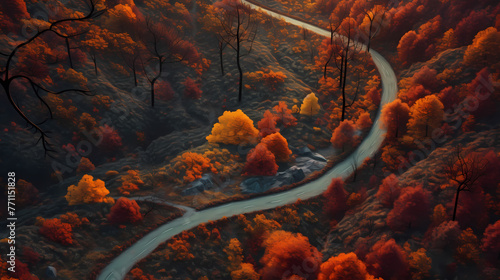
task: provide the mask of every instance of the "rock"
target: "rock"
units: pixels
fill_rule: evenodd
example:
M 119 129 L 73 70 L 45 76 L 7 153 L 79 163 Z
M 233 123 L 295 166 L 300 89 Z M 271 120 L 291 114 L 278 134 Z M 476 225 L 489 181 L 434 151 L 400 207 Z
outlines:
M 298 182 L 304 179 L 305 178 L 305 174 L 303 170 L 300 168 L 296 166 L 292 166 L 289 170 L 295 182 Z
M 57 273 L 56 269 L 52 266 L 48 266 L 45 273 L 48 278 L 53 278 L 53 279 L 57 278 Z
M 321 155 L 317 153 L 313 153 L 308 147 L 303 147 L 298 149 L 297 153 L 299 156 L 308 157 L 315 160 L 320 161 L 327 162 L 327 160 Z
M 259 193 L 268 190 L 268 188 L 265 188 L 264 179 L 265 181 L 264 177 L 253 177 L 243 181 L 240 185 L 240 189 L 241 188 L 243 193 Z
M 211 174 L 203 174 L 201 178 L 194 181 L 188 185 L 188 188 L 183 190 L 182 193 L 184 195 L 194 195 L 203 192 L 203 191 L 212 189 L 216 186 L 213 181 L 212 178 Z
M 315 171 L 321 170 L 326 165 L 326 161 L 320 161 L 306 157 L 299 157 L 297 158 L 296 159 L 296 164 L 295 166 L 303 170 L 303 171 L 306 176 Z
M 274 176 L 256 177 L 249 178 L 243 181 L 240 185 L 241 191 L 244 193 L 257 193 L 264 192 L 270 189 L 288 185 L 299 182 L 312 172 L 320 170 L 324 168 L 326 164 L 326 159 L 319 154 L 313 152 L 307 146 L 299 149 L 294 149 L 296 154 L 302 155 L 298 158 L 297 156 L 295 165 L 284 171 L 278 173 Z

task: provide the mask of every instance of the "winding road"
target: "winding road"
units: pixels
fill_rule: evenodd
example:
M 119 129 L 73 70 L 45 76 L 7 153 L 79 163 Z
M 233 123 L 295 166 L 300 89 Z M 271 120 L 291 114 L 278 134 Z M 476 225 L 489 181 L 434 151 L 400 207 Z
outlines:
M 328 186 L 332 178 L 342 177 L 346 179 L 353 171 L 354 166 L 360 166 L 364 159 L 373 155 L 380 147 L 384 139 L 385 130 L 381 129 L 379 125 L 380 119 L 380 107 L 396 99 L 397 92 L 397 80 L 393 70 L 388 62 L 377 52 L 371 49 L 370 53 L 381 77 L 382 85 L 382 95 L 378 114 L 369 134 L 355 151 L 347 158 L 318 179 L 293 189 L 278 193 L 246 200 L 229 203 L 200 211 L 188 211 L 181 217 L 162 225 L 145 236 L 123 252 L 105 267 L 97 278 L 99 280 L 123 280 L 128 272 L 136 263 L 150 254 L 161 244 L 184 230 L 188 230 L 206 222 L 220 219 L 225 216 L 230 216 L 274 208 L 293 203 L 298 199 L 305 200 L 322 194 Z M 323 36 L 330 37 L 330 32 L 321 28 L 276 13 L 242 0 L 246 4 L 257 10 L 263 10 L 270 16 L 284 20 L 291 24 L 299 26 Z

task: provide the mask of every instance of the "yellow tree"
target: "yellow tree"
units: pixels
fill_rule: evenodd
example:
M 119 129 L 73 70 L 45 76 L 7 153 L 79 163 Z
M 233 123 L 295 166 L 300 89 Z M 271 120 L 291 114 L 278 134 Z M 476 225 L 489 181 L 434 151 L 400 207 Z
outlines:
M 229 243 L 228 245 L 223 251 L 227 254 L 229 263 L 228 269 L 229 271 L 233 271 L 241 269 L 242 262 L 243 258 L 243 251 L 241 247 L 241 244 L 237 238 L 232 238 Z
M 410 109 L 410 119 L 408 123 L 408 130 L 411 135 L 416 138 L 424 138 L 429 136 L 432 131 L 440 126 L 443 120 L 444 112 L 444 107 L 438 97 L 434 95 L 429 95 L 427 96 L 416 101 L 416 102 Z
M 260 275 L 254 270 L 254 266 L 250 263 L 242 263 L 241 265 L 241 269 L 231 272 L 231 278 L 234 280 L 256 280 L 260 279 Z
M 409 254 L 409 262 L 412 272 L 412 279 L 416 280 L 425 279 L 429 276 L 429 272 L 431 268 L 432 263 L 432 259 L 431 258 L 427 256 L 425 248 L 421 248 L 416 251 Z
M 114 199 L 106 196 L 109 194 L 109 190 L 105 187 L 105 183 L 101 180 L 98 179 L 94 181 L 92 176 L 88 175 L 84 175 L 77 185 L 72 185 L 68 187 L 68 191 L 65 197 L 69 204 L 70 205 L 74 205 L 86 203 L 114 203 Z
M 259 132 L 254 126 L 253 121 L 239 109 L 233 112 L 226 111 L 218 118 L 219 122 L 214 125 L 211 135 L 207 136 L 206 139 L 211 143 L 220 143 L 237 145 L 241 143 L 256 143 Z
M 103 30 L 97 26 L 93 25 L 86 35 L 84 40 L 81 43 L 83 48 L 87 50 L 93 62 L 94 66 L 94 71 L 96 76 L 98 75 L 97 60 L 97 54 L 108 47 L 108 43 L 104 38 L 110 31 Z
M 487 66 L 493 64 L 495 65 L 494 68 L 498 69 L 500 57 L 498 50 L 500 49 L 500 33 L 495 27 L 490 27 L 485 30 L 478 32 L 474 39 L 472 44 L 468 46 L 464 54 L 464 63 L 468 65 L 474 65 Z
M 320 108 L 320 106 L 318 103 L 318 99 L 314 93 L 311 93 L 305 97 L 301 106 L 300 110 L 300 114 L 305 115 L 311 116 L 315 115 L 319 112 Z

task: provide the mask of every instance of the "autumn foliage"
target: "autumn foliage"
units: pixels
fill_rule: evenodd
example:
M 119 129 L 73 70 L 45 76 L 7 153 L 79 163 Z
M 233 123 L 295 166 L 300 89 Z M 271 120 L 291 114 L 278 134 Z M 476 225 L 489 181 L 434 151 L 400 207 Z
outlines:
M 120 197 L 116 202 L 111 208 L 110 212 L 107 216 L 107 220 L 112 224 L 117 224 L 119 225 L 129 223 L 133 224 L 141 221 L 143 217 L 140 212 L 140 208 L 135 200 L 131 200 L 125 197 Z
M 408 187 L 401 190 L 401 194 L 394 204 L 394 208 L 389 213 L 387 217 L 387 223 L 392 230 L 404 230 L 410 228 L 416 228 L 425 226 L 429 219 L 431 209 L 430 206 L 430 193 L 422 188 L 420 185 L 416 187 Z
M 406 132 L 406 126 L 409 119 L 410 108 L 406 103 L 402 103 L 400 99 L 396 99 L 390 103 L 386 104 L 383 108 L 381 112 L 381 124 L 383 128 L 387 129 L 387 133 L 389 137 L 393 138 L 397 138 L 402 135 Z
M 60 243 L 64 245 L 69 245 L 73 244 L 73 239 L 72 228 L 70 224 L 61 222 L 61 220 L 57 218 L 52 219 L 48 219 L 44 220 L 42 225 L 39 230 L 40 234 L 53 241 Z
M 69 204 L 69 205 L 73 205 L 87 203 L 114 203 L 114 199 L 110 197 L 106 197 L 110 192 L 107 190 L 103 181 L 98 179 L 94 181 L 92 176 L 88 175 L 84 175 L 77 185 L 72 185 L 68 187 L 68 191 L 65 197 Z
M 218 171 L 213 165 L 210 159 L 201 154 L 196 153 L 192 152 L 186 152 L 181 155 L 176 157 L 173 161 L 173 165 L 170 170 L 176 174 L 183 174 L 183 182 L 188 183 L 200 178 L 201 178 L 204 173 L 211 172 L 217 175 Z
M 258 84 L 262 83 L 266 85 L 271 91 L 276 91 L 280 85 L 284 83 L 287 77 L 283 72 L 279 71 L 275 72 L 272 70 L 267 69 L 263 69 L 255 72 L 253 72 L 246 74 L 247 79 L 248 79 L 251 84 Z
M 232 145 L 256 143 L 259 132 L 254 126 L 253 121 L 239 109 L 233 112 L 226 111 L 219 118 L 219 122 L 214 125 L 211 135 L 207 136 L 207 142 L 214 143 L 234 144 Z
M 490 255 L 494 258 L 496 255 L 497 257 L 500 252 L 500 220 L 497 220 L 494 224 L 490 224 L 486 229 L 483 236 L 481 243 L 481 249 L 485 252 Z
M 16 194 L 16 205 L 21 206 L 33 205 L 37 203 L 39 198 L 39 192 L 37 188 L 32 184 L 22 179 L 21 179 L 17 181 L 15 190 Z
M 112 152 L 117 150 L 122 147 L 122 139 L 115 128 L 111 127 L 106 124 L 103 124 L 105 125 L 99 127 L 100 130 L 102 134 L 102 140 L 100 144 L 99 143 L 99 147 L 108 152 Z
M 468 46 L 465 52 L 464 57 L 464 62 L 468 65 L 486 66 L 491 64 L 493 62 L 497 62 L 494 66 L 497 70 L 499 67 L 498 63 L 500 58 L 497 50 L 500 48 L 500 33 L 495 27 L 490 27 L 482 31 L 478 32 L 474 39 L 472 44 Z
M 356 126 L 351 120 L 345 120 L 340 123 L 338 127 L 333 130 L 332 136 L 330 141 L 335 148 L 340 149 L 344 151 L 345 147 L 348 146 L 353 147 L 358 137 L 356 135 Z
M 320 272 L 318 276 L 318 280 L 383 280 L 380 278 L 376 278 L 372 275 L 367 272 L 366 265 L 360 260 L 358 258 L 356 254 L 351 252 L 352 253 L 341 253 L 337 256 L 332 257 L 330 258 L 320 266 Z
M 267 109 L 264 113 L 264 117 L 258 122 L 259 136 L 263 138 L 269 135 L 279 131 L 279 128 L 276 128 L 277 120 L 276 116 L 275 116 L 268 110 Z
M 155 85 L 155 96 L 158 100 L 167 101 L 172 100 L 175 96 L 175 92 L 170 83 L 166 81 L 157 81 Z
M 331 182 L 327 189 L 323 194 L 324 199 L 325 197 L 324 210 L 325 214 L 334 219 L 338 219 L 342 218 L 344 214 L 347 209 L 347 198 L 348 200 L 347 194 L 344 188 L 344 182 L 338 178 L 334 178 Z
M 272 176 L 276 174 L 278 169 L 278 165 L 276 163 L 275 155 L 270 151 L 265 144 L 260 143 L 248 153 L 244 170 L 243 175 L 250 176 Z
M 314 93 L 309 93 L 304 99 L 300 109 L 300 114 L 310 116 L 317 115 L 320 109 L 320 106 L 318 102 L 318 99 Z
M 260 275 L 255 270 L 253 264 L 249 263 L 241 263 L 241 268 L 233 271 L 231 273 L 231 278 L 234 280 L 258 280 L 260 279 Z
M 87 173 L 92 171 L 95 170 L 95 166 L 93 164 L 88 158 L 82 157 L 80 160 L 80 162 L 77 168 L 77 173 Z
M 269 151 L 273 153 L 277 162 L 285 162 L 289 160 L 290 156 L 292 153 L 290 149 L 288 147 L 288 143 L 286 139 L 278 132 L 277 132 L 264 137 L 261 141 L 261 143 L 265 145 Z
M 144 183 L 140 177 L 138 171 L 136 170 L 128 170 L 126 174 L 119 179 L 122 181 L 122 185 L 117 189 L 124 195 L 129 195 L 131 191 L 135 191 L 139 189 L 139 186 L 142 186 Z
M 194 80 L 189 77 L 184 81 L 184 88 L 185 86 L 184 92 L 184 96 L 191 99 L 200 99 L 202 95 L 202 90 L 200 89 L 200 85 Z
M 286 127 L 294 126 L 297 124 L 297 120 L 292 114 L 292 110 L 288 108 L 285 102 L 284 101 L 280 101 L 277 105 L 273 107 L 273 111 L 275 112 L 277 119 L 278 122 L 282 124 Z
M 380 277 L 383 279 L 404 279 L 408 278 L 409 268 L 407 257 L 405 251 L 396 243 L 394 239 L 389 239 L 388 241 L 380 240 L 375 243 L 366 257 L 366 262 L 368 266 L 368 271 L 375 276 Z
M 429 95 L 425 97 L 416 101 L 416 103 L 411 107 L 410 112 L 410 118 L 408 124 L 407 123 L 408 130 L 413 137 L 418 138 L 424 138 L 430 136 L 433 130 L 440 127 L 443 121 L 444 111 L 443 112 L 444 107 L 438 97 L 434 95 Z
M 303 267 L 303 262 L 307 259 L 309 263 L 318 264 L 321 262 L 321 253 L 314 247 L 310 244 L 308 238 L 299 233 L 295 234 L 289 232 L 278 230 L 280 231 L 275 231 L 265 240 L 263 244 L 266 250 L 261 260 L 263 267 L 261 271 L 262 279 L 266 280 L 277 279 L 285 279 L 293 274 L 291 268 L 297 266 L 299 269 Z M 315 271 L 301 271 L 306 275 L 306 279 L 314 280 L 319 272 Z
M 384 207 L 388 207 L 388 208 L 392 207 L 394 203 L 398 198 L 400 194 L 401 189 L 399 185 L 399 181 L 396 175 L 392 174 L 390 174 L 390 175 L 383 179 L 382 183 L 379 188 L 376 194 L 377 199 L 381 202 Z
M 372 125 L 373 123 L 368 112 L 364 112 L 360 114 L 355 124 L 356 127 L 361 130 L 365 130 L 369 129 Z

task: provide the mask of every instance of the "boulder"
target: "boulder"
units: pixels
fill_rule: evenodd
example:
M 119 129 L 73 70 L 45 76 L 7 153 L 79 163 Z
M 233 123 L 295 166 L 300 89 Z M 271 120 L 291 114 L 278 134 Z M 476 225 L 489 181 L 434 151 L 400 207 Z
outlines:
M 184 189 L 182 192 L 183 195 L 194 195 L 203 192 L 203 191 L 212 189 L 217 185 L 213 182 L 211 174 L 203 174 L 201 178 L 194 181 L 188 185 L 188 188 Z
M 298 155 L 302 157 L 307 157 L 318 161 L 327 162 L 326 158 L 325 158 L 321 155 L 317 153 L 312 152 L 308 147 L 303 147 L 298 149 L 297 154 Z
M 45 273 L 47 277 L 47 278 L 52 279 L 58 278 L 57 277 L 57 273 L 56 269 L 52 266 L 48 266 L 46 269 Z

